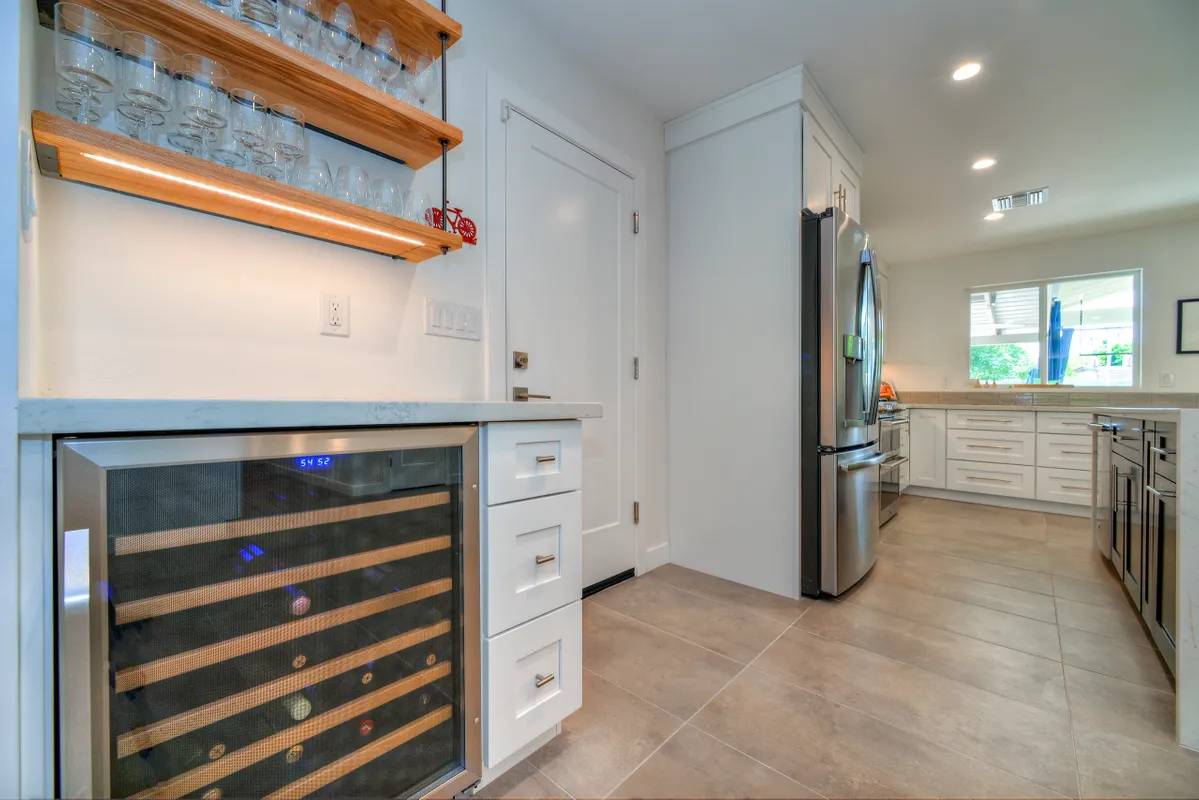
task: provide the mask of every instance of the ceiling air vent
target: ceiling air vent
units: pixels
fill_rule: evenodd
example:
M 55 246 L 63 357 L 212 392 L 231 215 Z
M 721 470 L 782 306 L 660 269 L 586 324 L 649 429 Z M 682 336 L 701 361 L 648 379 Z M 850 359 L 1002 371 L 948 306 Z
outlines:
M 1023 207 L 1039 205 L 1046 202 L 1048 186 L 1039 188 L 1027 190 L 1020 192 L 992 198 L 992 206 L 994 211 L 1001 212 Z

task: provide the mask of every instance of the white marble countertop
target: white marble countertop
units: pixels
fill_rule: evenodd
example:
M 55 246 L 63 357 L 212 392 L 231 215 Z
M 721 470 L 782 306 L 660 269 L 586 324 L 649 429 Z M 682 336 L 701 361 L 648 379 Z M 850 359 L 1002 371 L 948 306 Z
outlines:
M 1032 412 L 1036 411 L 1063 412 L 1092 413 L 1095 408 L 1090 406 L 1010 404 L 977 404 L 955 403 L 900 403 L 904 408 L 924 408 L 954 410 L 1003 411 L 1021 411 Z
M 19 434 L 64 434 L 363 426 L 405 425 L 599 418 L 603 413 L 601 404 L 578 402 L 432 401 L 287 401 L 24 398 L 18 402 Z

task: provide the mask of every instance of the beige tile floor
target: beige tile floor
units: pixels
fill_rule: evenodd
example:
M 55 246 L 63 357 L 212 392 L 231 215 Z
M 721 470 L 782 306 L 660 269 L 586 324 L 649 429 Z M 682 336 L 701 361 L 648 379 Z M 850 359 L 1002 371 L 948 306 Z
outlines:
M 565 721 L 562 734 L 479 794 L 496 798 L 1107 797 L 1194 797 L 1199 795 L 1199 755 L 1173 745 L 1173 686 L 1111 570 L 1092 550 L 1088 520 L 909 497 L 895 520 L 884 527 L 878 565 L 861 585 L 838 601 L 793 601 L 669 564 L 584 601 L 584 708 Z

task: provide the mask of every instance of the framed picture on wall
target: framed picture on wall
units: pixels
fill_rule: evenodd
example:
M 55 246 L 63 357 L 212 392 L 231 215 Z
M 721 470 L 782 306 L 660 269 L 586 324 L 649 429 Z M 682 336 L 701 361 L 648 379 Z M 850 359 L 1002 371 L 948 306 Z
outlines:
M 1199 298 L 1178 300 L 1177 337 L 1177 354 L 1199 354 Z

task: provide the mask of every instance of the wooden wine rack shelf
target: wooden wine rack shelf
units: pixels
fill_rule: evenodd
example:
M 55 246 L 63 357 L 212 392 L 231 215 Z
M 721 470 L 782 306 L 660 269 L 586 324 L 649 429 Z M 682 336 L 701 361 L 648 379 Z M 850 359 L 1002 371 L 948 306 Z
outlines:
M 78 123 L 36 110 L 32 118 L 32 128 L 42 174 L 102 187 L 179 206 L 418 262 L 462 247 L 461 236 L 280 183 Z
M 443 140 L 450 149 L 463 142 L 462 130 L 287 45 L 222 14 L 198 0 L 76 0 L 106 16 L 120 29 L 143 31 L 163 41 L 179 54 L 196 53 L 216 59 L 230 72 L 230 86 L 251 89 L 274 103 L 287 103 L 302 110 L 311 126 L 419 168 L 440 157 Z M 447 47 L 461 37 L 461 26 L 422 0 L 355 0 L 354 6 L 363 25 L 368 18 L 389 21 L 402 50 L 432 56 L 440 54 L 440 33 L 447 33 Z

